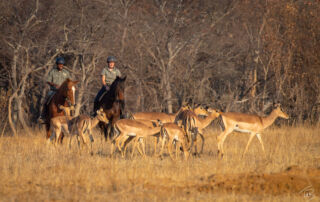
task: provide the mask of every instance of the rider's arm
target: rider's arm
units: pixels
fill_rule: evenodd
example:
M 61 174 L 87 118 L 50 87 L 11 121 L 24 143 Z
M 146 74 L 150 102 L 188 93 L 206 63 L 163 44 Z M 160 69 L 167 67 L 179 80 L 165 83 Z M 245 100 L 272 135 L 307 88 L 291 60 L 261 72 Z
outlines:
M 49 85 L 57 88 L 58 86 L 57 85 L 53 83 L 53 75 L 51 70 L 48 75 L 47 81 L 47 85 L 48 83 Z
M 106 86 L 105 75 L 102 75 L 101 78 L 102 79 L 102 83 L 105 87 Z
M 106 86 L 105 75 L 106 74 L 105 70 L 106 72 L 105 68 L 103 68 L 101 74 L 101 79 L 103 86 Z
M 58 88 L 58 85 L 57 85 L 53 83 L 48 81 L 47 84 L 49 84 L 49 85 L 54 87 L 57 88 Z

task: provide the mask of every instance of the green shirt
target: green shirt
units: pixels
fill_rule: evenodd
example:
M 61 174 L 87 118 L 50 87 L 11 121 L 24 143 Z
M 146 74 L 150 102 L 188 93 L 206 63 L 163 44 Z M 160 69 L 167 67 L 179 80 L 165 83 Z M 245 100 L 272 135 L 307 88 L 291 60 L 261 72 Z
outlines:
M 70 76 L 69 70 L 68 72 L 66 69 L 63 68 L 63 69 L 59 71 L 56 67 L 54 68 L 50 71 L 48 75 L 47 82 L 51 82 L 59 86 L 68 78 L 72 78 Z M 53 90 L 54 90 L 54 87 L 51 86 L 50 89 Z
M 105 78 L 105 81 L 107 85 L 111 85 L 118 75 L 118 77 L 121 77 L 121 73 L 115 66 L 112 70 L 108 67 L 107 67 L 103 68 L 103 69 L 101 73 L 102 77 L 104 74 Z

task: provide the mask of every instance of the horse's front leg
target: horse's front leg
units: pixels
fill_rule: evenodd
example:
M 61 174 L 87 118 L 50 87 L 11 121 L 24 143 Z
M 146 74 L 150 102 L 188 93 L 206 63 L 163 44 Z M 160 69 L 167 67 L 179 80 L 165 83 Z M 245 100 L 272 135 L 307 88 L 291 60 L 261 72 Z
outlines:
M 47 133 L 46 137 L 48 140 L 51 136 L 50 124 L 46 124 L 45 128 L 46 126 L 46 133 Z

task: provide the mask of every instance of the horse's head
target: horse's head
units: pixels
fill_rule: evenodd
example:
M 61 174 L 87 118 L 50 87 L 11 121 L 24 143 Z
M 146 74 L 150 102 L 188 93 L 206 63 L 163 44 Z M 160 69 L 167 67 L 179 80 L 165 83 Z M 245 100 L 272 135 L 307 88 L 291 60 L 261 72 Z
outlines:
M 124 99 L 124 92 L 126 76 L 122 78 L 117 76 L 115 80 L 112 84 L 110 88 L 110 91 L 113 91 L 115 96 L 116 101 L 117 100 L 119 100 L 123 101 Z
M 75 84 L 79 83 L 77 82 L 79 81 L 73 81 L 68 78 L 62 83 L 58 90 L 58 93 L 65 98 L 65 99 L 69 104 L 69 106 L 71 106 L 75 105 Z

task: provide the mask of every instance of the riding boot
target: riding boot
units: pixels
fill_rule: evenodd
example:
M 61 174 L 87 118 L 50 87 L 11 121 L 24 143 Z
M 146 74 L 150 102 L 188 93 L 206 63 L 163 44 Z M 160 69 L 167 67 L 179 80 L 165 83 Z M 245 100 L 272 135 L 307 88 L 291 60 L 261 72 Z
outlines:
M 97 114 L 96 113 L 98 109 L 97 110 L 98 106 L 98 101 L 94 100 L 94 105 L 93 114 L 94 118 Z
M 106 90 L 104 86 L 102 86 L 102 87 L 97 94 L 94 100 L 94 109 L 93 114 L 94 118 L 96 116 L 96 112 L 99 108 L 100 106 L 99 104 L 100 100 L 104 94 L 105 94 Z
M 47 110 L 48 106 L 45 104 L 47 103 L 43 104 L 42 110 L 40 116 L 38 120 L 38 122 L 43 123 L 45 123 L 48 109 Z

